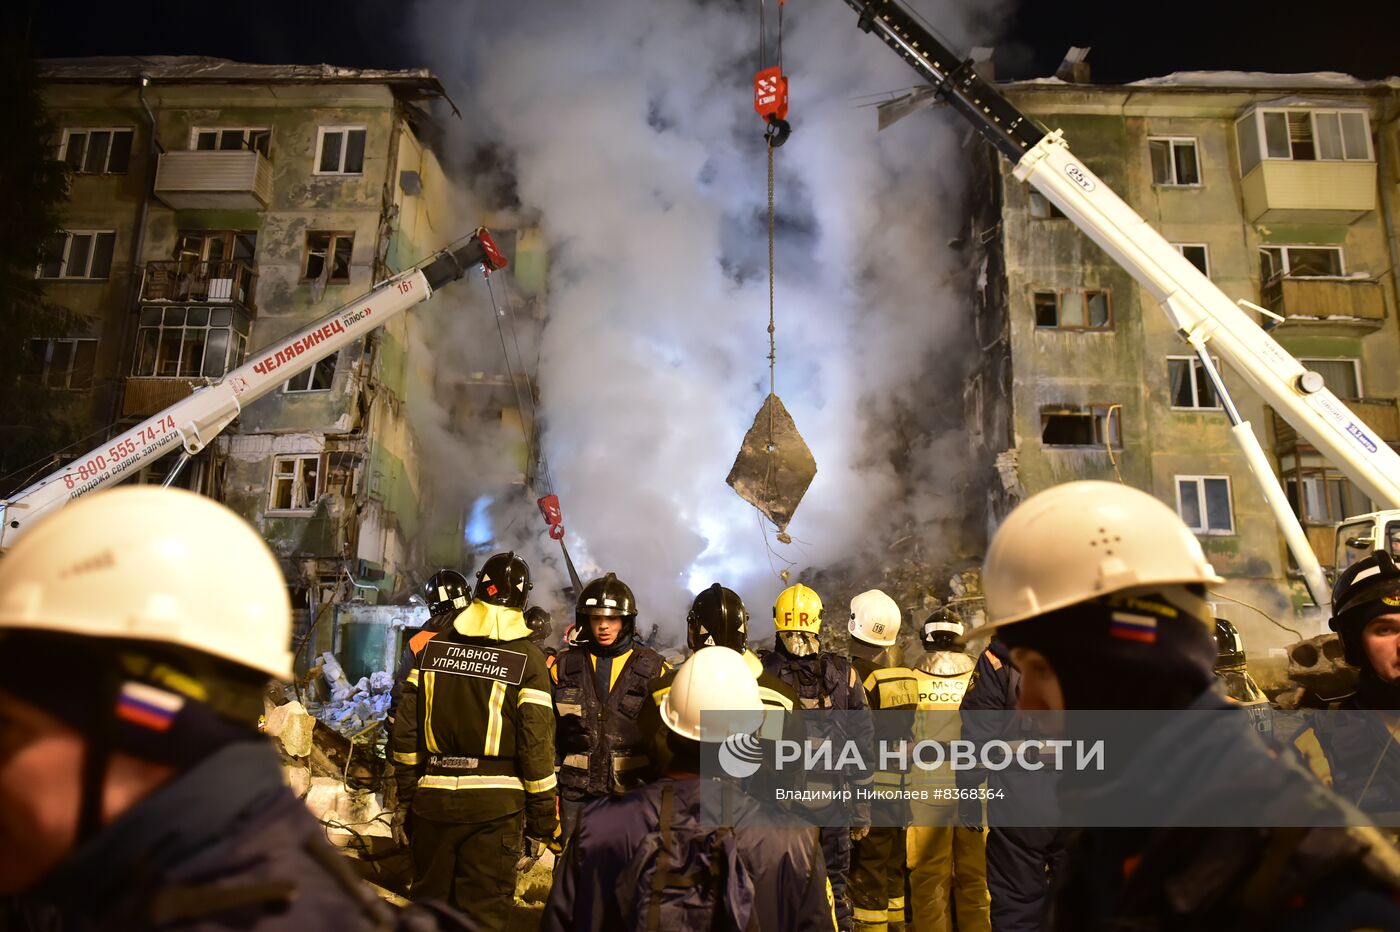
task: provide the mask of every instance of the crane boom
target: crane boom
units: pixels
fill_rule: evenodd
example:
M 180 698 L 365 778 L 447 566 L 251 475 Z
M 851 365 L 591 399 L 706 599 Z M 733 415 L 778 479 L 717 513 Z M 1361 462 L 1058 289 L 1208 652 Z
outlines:
M 1380 508 L 1400 508 L 1400 456 L 1326 387 L 1321 377 L 1302 365 L 1072 154 L 1059 131 L 1047 132 L 1008 101 L 995 86 L 949 49 L 896 0 L 845 0 L 860 16 L 860 28 L 878 36 L 936 88 L 936 95 L 957 111 L 1014 164 L 1013 177 L 1030 183 L 1093 240 L 1158 301 L 1180 336 L 1195 348 L 1207 346 L 1229 364 L 1270 406 L 1363 490 Z
M 485 228 L 479 228 L 462 244 L 444 249 L 295 333 L 254 354 L 249 361 L 86 454 L 0 502 L 0 551 L 7 550 L 20 535 L 45 515 L 82 496 L 115 483 L 180 446 L 191 456 L 199 452 L 239 414 L 242 408 L 428 297 L 478 264 L 488 273 L 507 264 Z

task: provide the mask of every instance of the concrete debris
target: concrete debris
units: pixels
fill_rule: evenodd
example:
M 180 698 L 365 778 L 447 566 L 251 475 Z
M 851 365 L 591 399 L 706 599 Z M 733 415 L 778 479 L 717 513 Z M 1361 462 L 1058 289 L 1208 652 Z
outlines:
M 326 835 L 333 843 L 342 846 L 354 846 L 358 837 L 375 836 L 387 838 L 392 836 L 389 816 L 385 811 L 377 794 L 366 790 L 353 790 L 335 778 L 317 776 L 312 778 L 303 798 L 310 811 L 327 825 Z
M 1294 643 L 1287 648 L 1288 656 L 1287 676 L 1290 680 L 1322 700 L 1331 700 L 1348 695 L 1356 689 L 1360 671 L 1345 662 L 1343 647 L 1337 635 L 1330 633 Z
M 295 700 L 269 710 L 266 715 L 264 729 L 267 734 L 279 739 L 286 755 L 296 758 L 304 758 L 311 753 L 315 720 L 301 703 Z
M 392 698 L 393 676 L 385 671 L 377 671 L 368 677 L 362 677 L 353 685 L 349 683 L 340 664 L 332 653 L 326 652 L 317 660 L 330 692 L 330 702 L 323 703 L 308 700 L 308 711 L 327 726 L 345 737 L 358 736 L 386 719 Z
M 1018 452 L 1014 448 L 998 453 L 995 460 L 995 468 L 999 477 L 1004 491 L 1018 498 L 1024 498 L 1024 490 L 1019 479 L 1018 466 Z

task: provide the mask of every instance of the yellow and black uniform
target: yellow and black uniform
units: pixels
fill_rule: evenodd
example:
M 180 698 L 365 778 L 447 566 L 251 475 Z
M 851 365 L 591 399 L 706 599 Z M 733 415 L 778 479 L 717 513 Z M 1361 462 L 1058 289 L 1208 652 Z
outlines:
M 644 707 L 650 703 L 647 683 L 669 669 L 657 652 L 632 640 L 606 648 L 589 642 L 563 652 L 548 672 L 555 684 L 554 709 L 557 716 L 559 775 L 563 837 L 568 840 L 584 802 L 640 786 L 654 775 L 655 765 L 652 752 L 655 726 L 642 721 Z
M 874 809 L 884 815 L 873 820 L 886 825 L 872 825 L 867 835 L 855 842 L 852 849 L 849 891 L 856 931 L 861 932 L 903 931 L 905 919 L 905 829 L 897 826 L 907 824 L 909 807 L 903 799 L 903 773 L 875 771 L 873 788 L 876 794 Z M 852 656 L 851 663 L 862 683 L 870 710 L 880 713 L 872 715 L 876 740 L 891 748 L 912 737 L 914 711 L 918 705 L 919 682 L 913 670 L 900 666 L 881 666 L 872 658 Z
M 554 715 L 546 664 L 519 610 L 477 601 L 458 614 L 450 628 L 424 644 L 404 684 L 391 742 L 399 799 L 412 813 L 408 825 L 414 864 L 413 898 L 443 898 L 489 929 L 505 928 L 513 900 L 515 867 L 522 845 L 522 829 L 532 837 L 548 838 L 555 833 Z
M 913 789 L 928 791 L 928 800 L 913 802 L 914 814 L 906 839 L 913 931 L 918 932 L 951 932 L 954 905 L 959 932 L 990 932 L 990 897 L 987 886 L 986 833 L 980 829 L 959 824 L 956 778 L 950 766 L 935 769 L 911 771 Z M 915 740 L 946 743 L 960 739 L 961 729 L 957 715 L 975 668 L 975 660 L 960 651 L 928 651 L 914 668 L 918 681 L 920 717 L 916 720 Z

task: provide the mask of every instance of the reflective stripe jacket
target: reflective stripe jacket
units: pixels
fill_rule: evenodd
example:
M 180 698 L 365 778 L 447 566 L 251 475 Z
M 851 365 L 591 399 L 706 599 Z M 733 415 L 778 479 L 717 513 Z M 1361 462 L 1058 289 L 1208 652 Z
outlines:
M 508 640 L 467 636 L 455 627 L 434 637 L 431 644 L 488 647 L 523 657 L 524 672 L 519 684 L 482 673 L 467 674 L 425 669 L 427 653 L 421 651 L 405 682 L 390 744 L 400 799 L 423 817 L 456 822 L 487 821 L 526 809 L 527 830 L 538 836 L 552 833 L 555 820 L 554 721 L 549 677 L 541 650 L 524 635 Z
M 851 658 L 852 665 L 861 680 L 869 707 L 875 714 L 871 715 L 877 749 L 880 743 L 891 749 L 911 742 L 914 723 L 914 711 L 918 705 L 918 681 L 914 671 L 902 666 L 881 666 L 874 660 L 859 656 Z M 902 772 L 877 770 L 874 775 L 875 785 L 894 788 L 902 786 L 903 776 Z M 906 813 L 907 806 L 886 804 L 886 808 L 893 812 Z
M 969 686 L 975 665 L 972 658 L 955 650 L 926 653 L 914 669 L 919 691 L 918 709 L 921 714 L 916 718 L 914 734 L 915 741 L 933 741 L 945 745 L 960 738 L 961 730 L 958 711 Z M 923 788 L 952 787 L 955 783 L 954 773 L 949 765 L 931 770 L 916 768 L 910 772 L 913 781 Z
M 642 721 L 645 706 L 649 703 L 647 683 L 667 669 L 659 653 L 638 643 L 622 654 L 611 658 L 610 688 L 606 697 L 600 696 L 595 657 L 585 648 L 573 648 L 563 653 L 549 672 L 555 683 L 554 706 L 557 717 L 561 794 L 571 800 L 608 795 L 638 786 L 656 772 L 652 751 L 655 735 L 655 723 Z

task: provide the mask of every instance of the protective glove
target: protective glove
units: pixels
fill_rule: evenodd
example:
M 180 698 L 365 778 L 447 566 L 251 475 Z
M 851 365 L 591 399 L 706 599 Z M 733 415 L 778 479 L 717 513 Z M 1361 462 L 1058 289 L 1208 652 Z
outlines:
M 408 809 L 405 807 L 394 810 L 391 816 L 390 823 L 392 838 L 397 847 L 407 847 L 411 844 L 408 829 L 409 816 Z
M 850 837 L 853 842 L 859 842 L 870 834 L 870 827 L 866 825 L 864 826 L 855 826 L 850 829 Z
M 562 852 L 561 827 L 556 820 L 552 827 L 537 826 L 527 827 L 526 834 L 527 845 L 537 845 L 552 852 L 557 856 Z
M 958 811 L 959 815 L 959 823 L 962 827 L 981 833 L 984 829 L 982 799 L 959 799 Z

